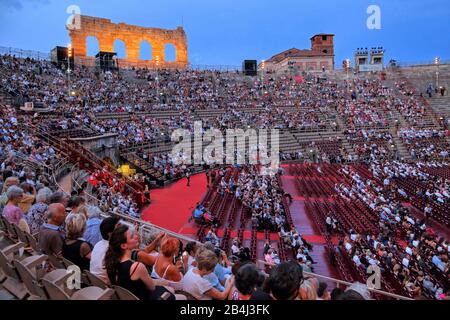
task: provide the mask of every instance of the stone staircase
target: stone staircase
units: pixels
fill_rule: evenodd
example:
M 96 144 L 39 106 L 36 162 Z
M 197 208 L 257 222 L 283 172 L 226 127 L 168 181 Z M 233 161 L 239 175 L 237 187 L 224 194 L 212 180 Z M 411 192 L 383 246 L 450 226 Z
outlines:
M 338 114 L 335 119 L 336 123 L 337 124 L 339 129 L 341 130 L 345 130 L 343 129 L 346 128 L 344 121 Z
M 439 86 L 444 85 L 448 90 L 450 87 L 450 64 L 443 64 L 439 65 L 439 69 L 435 64 L 416 66 L 397 68 L 387 70 L 387 80 L 399 80 L 398 75 L 399 72 L 416 88 L 419 93 L 421 92 L 425 94 L 427 86 L 431 83 L 434 87 L 436 84 L 436 72 L 439 71 Z
M 398 120 L 398 126 L 400 127 L 408 127 L 409 125 L 408 123 L 401 113 L 395 108 L 393 108 L 392 113 L 394 117 L 392 125 L 395 126 L 397 126 L 396 120 L 397 122 Z
M 136 74 L 134 70 L 121 70 L 120 73 L 123 79 L 128 82 L 131 83 L 140 85 L 144 85 L 148 83 L 146 79 L 140 79 L 136 78 Z
M 351 145 L 343 134 L 339 134 L 343 136 L 342 141 L 342 145 L 348 154 L 354 156 L 356 155 L 356 151 L 355 150 Z
M 392 134 L 393 140 L 394 143 L 398 154 L 399 159 L 410 160 L 412 159 L 411 156 L 406 147 L 398 136 L 396 135 L 395 130 L 391 129 L 390 132 Z
M 384 82 L 383 84 L 391 88 L 396 96 L 401 99 L 406 98 L 399 91 L 396 87 L 395 84 L 396 81 L 401 81 L 406 82 L 407 86 L 415 89 L 414 98 L 420 101 L 425 104 L 430 103 L 425 99 L 425 95 L 422 89 L 426 85 L 419 84 L 414 76 L 410 73 L 405 72 L 405 69 L 396 69 L 390 72 L 390 80 Z M 439 116 L 434 108 L 426 110 L 426 114 L 420 120 L 422 127 L 429 127 L 442 128 L 439 120 Z M 394 117 L 399 121 L 399 127 L 407 127 L 413 125 L 408 122 L 398 110 L 394 107 L 393 113 Z
M 443 117 L 446 118 L 450 116 L 450 96 L 447 92 L 447 94 L 443 96 L 439 95 L 435 95 L 431 98 L 427 99 L 430 105 L 439 117 Z
M 11 106 L 13 103 L 13 98 L 8 94 L 0 90 L 0 104 L 7 106 Z

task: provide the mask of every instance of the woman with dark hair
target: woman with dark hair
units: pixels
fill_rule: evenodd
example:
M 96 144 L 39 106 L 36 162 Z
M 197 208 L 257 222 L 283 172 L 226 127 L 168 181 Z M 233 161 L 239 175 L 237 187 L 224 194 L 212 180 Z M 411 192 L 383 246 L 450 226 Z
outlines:
M 24 191 L 23 197 L 19 204 L 18 205 L 23 212 L 27 213 L 33 204 L 35 200 L 36 196 L 36 191 L 34 187 L 30 184 L 25 182 L 21 182 L 20 186 Z
M 128 290 L 142 300 L 157 300 L 161 298 L 163 294 L 169 294 L 168 300 L 175 300 L 175 296 L 162 286 L 157 285 L 160 281 L 153 280 L 149 275 L 147 269 L 143 263 L 131 261 L 131 252 L 138 247 L 139 243 L 138 234 L 130 229 L 125 225 L 119 225 L 113 232 L 109 241 L 109 247 L 105 256 L 105 267 L 111 284 L 120 286 Z
M 67 206 L 71 208 L 72 210 L 72 211 L 76 212 L 78 208 L 84 205 L 85 204 L 85 200 L 83 197 L 76 195 L 74 196 L 72 196 L 69 200 L 69 202 Z
M 331 291 L 330 298 L 331 296 L 331 300 L 339 300 L 340 296 L 345 292 L 340 288 L 335 288 Z
M 256 267 L 253 263 L 245 263 L 240 266 L 240 268 L 234 273 L 235 277 L 234 289 L 231 292 L 229 296 L 229 300 L 250 300 L 251 296 L 256 290 L 256 288 L 260 280 L 260 275 Z

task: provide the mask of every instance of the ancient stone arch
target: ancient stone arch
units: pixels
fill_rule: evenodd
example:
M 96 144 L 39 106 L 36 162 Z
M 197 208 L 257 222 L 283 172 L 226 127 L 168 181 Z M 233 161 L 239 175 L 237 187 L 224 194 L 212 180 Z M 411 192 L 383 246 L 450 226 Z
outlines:
M 79 62 L 88 61 L 87 56 L 86 38 L 90 36 L 94 36 L 98 39 L 100 51 L 114 52 L 114 42 L 116 39 L 124 41 L 126 49 L 126 58 L 121 61 L 121 66 L 139 66 L 169 68 L 184 68 L 188 65 L 187 42 L 186 34 L 181 26 L 174 30 L 154 28 L 148 28 L 130 25 L 123 23 L 113 23 L 108 19 L 81 15 L 73 19 L 78 19 L 79 25 L 68 28 L 75 59 Z M 150 61 L 142 61 L 139 59 L 140 45 L 144 39 L 151 44 L 153 59 Z M 176 61 L 172 62 L 164 62 L 164 47 L 166 43 L 170 43 L 175 46 L 176 54 Z

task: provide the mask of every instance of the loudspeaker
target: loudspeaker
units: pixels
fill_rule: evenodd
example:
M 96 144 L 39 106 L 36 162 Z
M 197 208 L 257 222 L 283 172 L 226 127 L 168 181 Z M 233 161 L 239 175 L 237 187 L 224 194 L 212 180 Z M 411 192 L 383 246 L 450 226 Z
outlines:
M 96 66 L 100 68 L 102 70 L 116 70 L 117 68 L 116 62 L 114 58 L 117 54 L 113 52 L 104 52 L 100 51 L 95 57 L 96 57 Z
M 68 48 L 66 47 L 56 46 L 55 48 L 51 50 L 51 61 L 57 65 L 59 69 L 60 68 L 64 67 L 66 70 L 68 65 L 68 59 L 70 64 L 70 67 L 73 71 L 74 67 L 74 61 L 73 48 L 72 51 L 71 57 L 68 56 Z
M 257 61 L 255 60 L 244 60 L 243 62 L 243 66 L 242 68 L 245 75 L 254 76 L 258 75 L 257 74 Z

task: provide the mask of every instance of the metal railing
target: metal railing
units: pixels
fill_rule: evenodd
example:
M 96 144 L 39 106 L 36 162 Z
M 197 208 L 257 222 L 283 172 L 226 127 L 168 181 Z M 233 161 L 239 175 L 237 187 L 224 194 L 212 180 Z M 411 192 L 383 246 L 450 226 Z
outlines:
M 9 55 L 24 59 L 29 58 L 41 61 L 51 61 L 51 54 L 49 53 L 31 50 L 26 50 L 10 47 L 0 46 L 0 55 Z M 192 70 L 207 71 L 232 72 L 241 71 L 242 67 L 233 65 L 211 65 L 191 64 L 187 64 L 187 68 Z M 151 61 L 146 60 L 142 60 L 134 62 L 118 58 L 118 69 L 147 68 L 152 65 Z M 76 57 L 76 63 L 91 67 L 95 67 L 95 57 L 88 56 L 84 57 Z M 174 61 L 165 61 L 165 67 L 170 68 L 178 67 L 187 63 L 185 63 Z M 164 68 L 162 66 L 158 68 Z
M 241 72 L 243 67 L 231 65 L 207 65 L 193 64 L 189 64 L 187 69 L 202 71 L 209 71 L 230 72 Z
M 425 61 L 417 61 L 413 62 L 399 61 L 396 62 L 396 66 L 399 67 L 406 67 L 425 66 L 435 66 L 435 64 L 434 60 L 429 60 Z M 450 63 L 450 59 L 441 59 L 439 65 L 449 65 Z M 389 63 L 386 67 L 390 67 Z
M 9 47 L 0 46 L 0 55 L 8 55 L 15 56 L 18 58 L 31 58 L 31 59 L 48 61 L 52 58 L 51 57 L 50 53 L 41 52 L 37 51 L 29 50 L 25 50 Z

